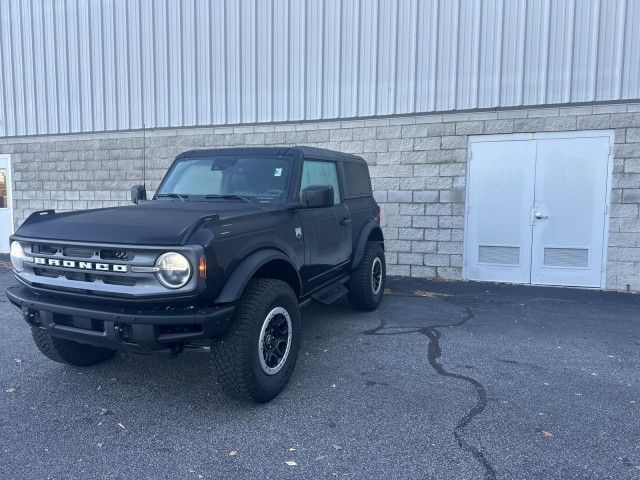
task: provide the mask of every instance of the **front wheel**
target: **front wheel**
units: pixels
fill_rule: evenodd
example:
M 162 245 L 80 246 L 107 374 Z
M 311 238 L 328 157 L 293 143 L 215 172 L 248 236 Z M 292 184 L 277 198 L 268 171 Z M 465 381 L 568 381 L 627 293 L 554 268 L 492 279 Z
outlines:
M 300 343 L 300 320 L 297 297 L 289 285 L 281 280 L 259 278 L 250 281 L 238 303 L 231 325 L 225 334 L 212 342 L 212 351 L 214 358 L 214 366 L 225 393 L 235 398 L 263 403 L 272 399 L 285 387 L 291 376 L 297 359 Z
M 362 261 L 358 267 L 352 271 L 350 280 L 347 285 L 348 291 L 348 298 L 353 307 L 359 310 L 368 311 L 375 310 L 379 305 L 382 299 L 386 275 L 386 267 L 383 246 L 378 242 L 371 241 L 367 243 Z

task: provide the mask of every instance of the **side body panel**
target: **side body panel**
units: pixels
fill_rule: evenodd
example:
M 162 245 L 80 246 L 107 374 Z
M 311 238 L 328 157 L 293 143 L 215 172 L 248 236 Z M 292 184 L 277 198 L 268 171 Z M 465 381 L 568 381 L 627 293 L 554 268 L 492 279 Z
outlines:
M 347 217 L 346 208 L 342 203 L 328 208 L 305 209 L 298 211 L 298 217 L 301 225 L 305 247 L 305 261 L 300 273 L 305 286 L 305 290 L 311 290 L 325 283 L 333 277 L 345 272 L 351 252 L 351 233 L 349 225 L 344 222 Z
M 358 198 L 346 200 L 346 206 L 350 214 L 351 219 L 352 237 L 353 238 L 351 256 L 351 265 L 356 268 L 359 255 L 359 247 L 364 235 L 368 236 L 372 229 L 378 226 L 375 221 L 376 205 L 375 200 L 371 197 Z M 366 243 L 366 239 L 363 241 Z
M 299 273 L 304 263 L 304 246 L 302 238 L 297 238 L 294 226 L 296 222 L 296 216 L 294 211 L 284 209 L 261 213 L 236 219 L 223 224 L 219 223 L 206 225 L 197 232 L 197 236 L 210 237 L 209 246 L 206 250 L 207 254 L 207 295 L 211 300 L 217 297 L 235 269 L 241 264 L 243 260 L 253 253 L 260 250 L 269 249 L 278 251 L 285 255 Z

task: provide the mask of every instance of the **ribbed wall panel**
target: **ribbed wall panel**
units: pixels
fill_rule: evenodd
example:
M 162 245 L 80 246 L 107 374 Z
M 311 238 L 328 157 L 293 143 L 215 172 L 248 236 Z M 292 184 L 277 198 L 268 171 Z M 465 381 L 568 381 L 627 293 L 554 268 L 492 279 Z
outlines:
M 640 0 L 52 0 L 0 0 L 0 136 L 206 125 L 360 117 L 406 113 L 633 99 L 640 99 Z

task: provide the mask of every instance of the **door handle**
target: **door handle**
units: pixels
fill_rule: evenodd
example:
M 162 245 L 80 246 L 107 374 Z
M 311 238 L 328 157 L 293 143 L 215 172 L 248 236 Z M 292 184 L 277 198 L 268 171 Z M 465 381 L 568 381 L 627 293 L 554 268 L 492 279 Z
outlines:
M 530 226 L 534 226 L 536 222 L 536 220 L 547 219 L 548 215 L 543 214 L 541 211 L 534 207 L 532 207 L 530 211 Z
M 344 217 L 340 220 L 340 224 L 345 225 L 347 225 L 351 223 L 352 222 L 352 218 L 350 217 Z

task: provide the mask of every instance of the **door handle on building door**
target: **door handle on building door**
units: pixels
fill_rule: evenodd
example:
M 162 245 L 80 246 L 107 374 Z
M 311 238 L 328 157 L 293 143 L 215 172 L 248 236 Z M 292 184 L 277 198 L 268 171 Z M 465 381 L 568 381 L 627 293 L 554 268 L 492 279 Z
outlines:
M 536 220 L 547 219 L 549 215 L 544 215 L 541 211 L 534 207 L 533 206 L 530 212 L 530 226 L 534 226 L 536 222 Z

